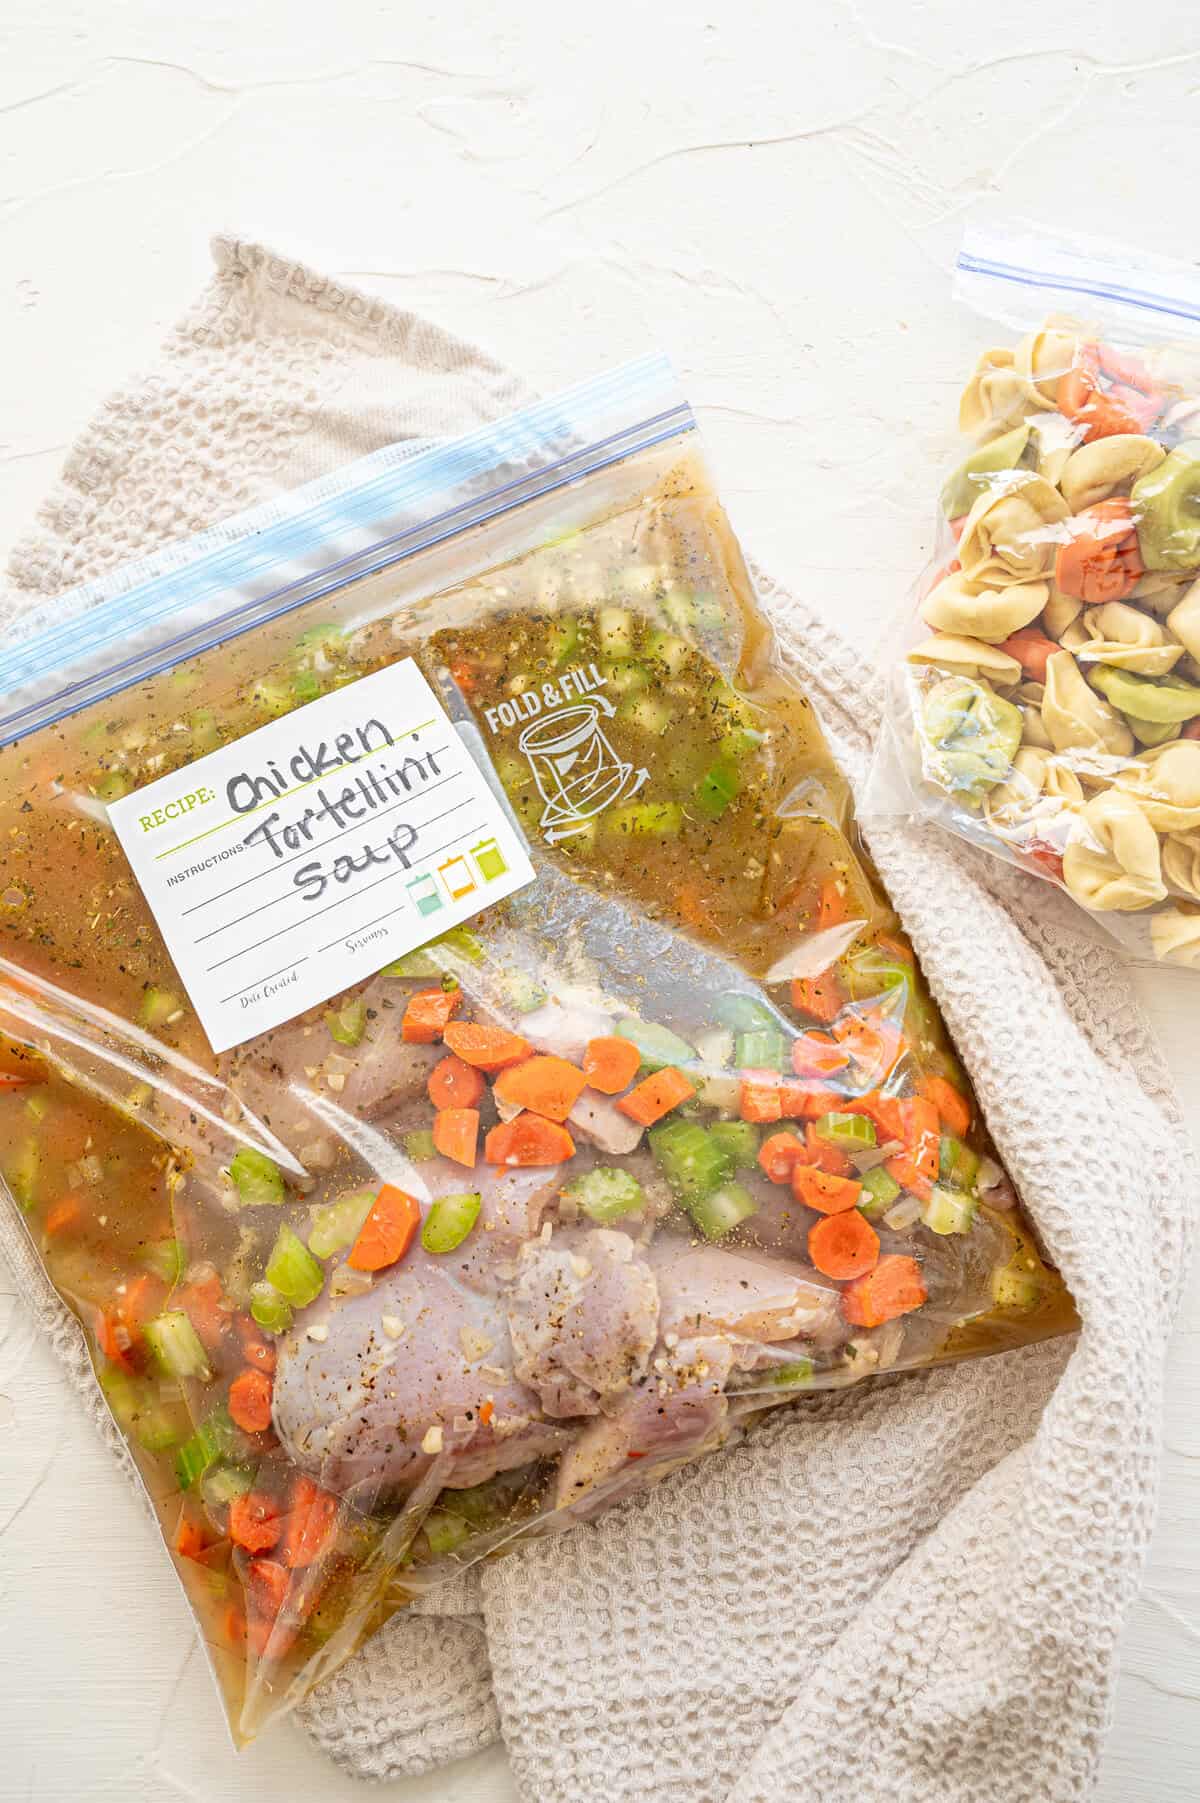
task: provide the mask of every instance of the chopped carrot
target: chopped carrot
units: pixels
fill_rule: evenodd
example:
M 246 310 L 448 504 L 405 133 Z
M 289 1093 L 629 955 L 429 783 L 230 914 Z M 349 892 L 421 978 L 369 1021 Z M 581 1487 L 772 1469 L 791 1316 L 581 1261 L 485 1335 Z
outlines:
M 831 1076 L 849 1067 L 850 1053 L 826 1034 L 815 1032 L 805 1032 L 792 1041 L 791 1058 L 793 1069 L 797 1076 L 818 1079 Z
M 874 1270 L 851 1282 L 842 1295 L 842 1311 L 846 1320 L 855 1326 L 874 1327 L 922 1306 L 927 1298 L 927 1291 L 918 1263 L 910 1257 L 892 1254 L 880 1258 Z
M 792 1007 L 827 1025 L 836 1018 L 845 1001 L 836 977 L 832 971 L 827 971 L 814 978 L 793 978 L 791 986 Z
M 451 675 L 458 686 L 465 694 L 471 694 L 475 691 L 477 684 L 474 667 L 466 658 L 458 657 L 449 666 Z
M 277 1361 L 276 1346 L 262 1334 L 251 1317 L 245 1314 L 239 1314 L 234 1317 L 234 1325 L 246 1363 L 271 1375 L 275 1370 Z
M 906 1150 L 911 1154 L 919 1170 L 932 1182 L 938 1175 L 940 1156 L 940 1140 L 938 1108 L 925 1096 L 905 1098 L 900 1105 Z
M 449 1053 L 432 1070 L 427 1081 L 427 1088 L 430 1099 L 436 1109 L 476 1107 L 486 1089 L 486 1082 L 481 1072 L 466 1063 L 454 1053 Z
M 473 1170 L 476 1162 L 480 1114 L 475 1108 L 456 1107 L 442 1109 L 435 1115 L 432 1132 L 435 1148 L 444 1156 Z
M 245 1612 L 234 1602 L 227 1606 L 223 1617 L 222 1626 L 223 1636 L 227 1644 L 234 1649 L 239 1649 L 244 1646 L 247 1635 L 247 1625 Z
M 175 1535 L 174 1546 L 176 1553 L 183 1557 L 196 1561 L 201 1560 L 207 1549 L 207 1543 L 203 1528 L 191 1517 L 185 1513 L 180 1519 Z
M 209 1278 L 187 1284 L 178 1294 L 177 1302 L 187 1315 L 206 1350 L 214 1353 L 221 1344 L 229 1319 L 229 1312 L 223 1302 L 220 1278 L 214 1273 Z
M 95 1318 L 94 1333 L 97 1344 L 104 1357 L 112 1363 L 132 1368 L 132 1338 L 114 1311 L 98 1310 Z
M 831 878 L 822 883 L 820 891 L 816 926 L 818 931 L 844 923 L 847 919 L 844 880 Z
M 789 1083 L 781 1086 L 780 1093 L 781 1112 L 784 1118 L 816 1119 L 827 1113 L 844 1109 L 845 1098 L 840 1091 L 827 1088 L 810 1088 L 801 1083 Z
M 674 1067 L 666 1066 L 647 1077 L 617 1103 L 617 1108 L 632 1120 L 644 1126 L 651 1125 L 696 1093 L 695 1087 L 683 1073 Z
M 584 1072 L 564 1058 L 542 1054 L 508 1067 L 498 1075 L 493 1087 L 496 1100 L 530 1110 L 556 1122 L 564 1122 L 588 1082 Z
M 914 960 L 913 950 L 906 942 L 890 934 L 880 932 L 876 938 L 876 945 L 888 956 L 897 961 L 912 964 Z
M 712 930 L 712 922 L 704 903 L 699 884 L 693 880 L 679 886 L 676 898 L 679 915 L 684 923 L 699 931 Z
M 488 1133 L 485 1143 L 485 1157 L 489 1163 L 508 1166 L 547 1166 L 562 1163 L 574 1156 L 575 1144 L 565 1127 L 525 1110 L 509 1122 L 498 1125 Z
M 776 1072 L 743 1070 L 739 1102 L 739 1113 L 743 1120 L 758 1124 L 768 1124 L 781 1119 L 781 1087 Z
M 834 1215 L 856 1207 L 863 1186 L 859 1181 L 833 1175 L 811 1166 L 797 1163 L 792 1172 L 793 1193 L 798 1201 L 822 1214 Z
M 80 1197 L 73 1192 L 67 1194 L 51 1207 L 45 1218 L 44 1231 L 50 1237 L 69 1231 L 78 1225 L 82 1217 L 83 1209 Z
M 247 1366 L 234 1379 L 230 1386 L 228 1401 L 229 1411 L 236 1425 L 248 1433 L 257 1433 L 269 1429 L 271 1421 L 272 1381 L 266 1373 Z
M 451 1022 L 442 1036 L 450 1050 L 472 1067 L 489 1072 L 495 1072 L 532 1055 L 533 1049 L 528 1040 L 504 1028 L 476 1022 Z
M 280 1512 L 274 1499 L 266 1493 L 251 1490 L 233 1499 L 229 1505 L 229 1537 L 232 1542 L 253 1554 L 269 1551 L 278 1543 L 282 1530 Z
M 254 1653 L 261 1657 L 269 1651 L 272 1657 L 279 1658 L 290 1648 L 298 1630 L 296 1625 L 278 1620 L 287 1601 L 290 1581 L 286 1568 L 274 1560 L 255 1558 L 249 1562 L 246 1571 L 245 1589 L 247 1609 L 247 1641 Z
M 887 1096 L 878 1090 L 871 1090 L 858 1097 L 845 1100 L 841 1105 L 844 1111 L 864 1115 L 873 1122 L 883 1143 L 897 1141 L 905 1143 L 907 1130 L 901 1099 Z
M 972 1115 L 970 1104 L 961 1092 L 945 1078 L 933 1075 L 923 1078 L 919 1085 L 920 1095 L 934 1106 L 947 1132 L 960 1138 L 964 1137 L 970 1129 Z
M 839 1281 L 861 1278 L 875 1267 L 879 1258 L 879 1236 L 858 1209 L 824 1217 L 810 1229 L 807 1241 L 809 1257 L 814 1267 L 824 1275 Z
M 494 1402 L 492 1398 L 487 1398 L 479 1407 L 479 1418 L 482 1425 L 487 1427 L 491 1423 L 494 1413 Z
M 909 1191 L 924 1202 L 929 1201 L 932 1195 L 933 1185 L 931 1180 L 925 1176 L 910 1154 L 900 1153 L 884 1161 L 884 1170 L 898 1182 L 902 1188 Z
M 338 1501 L 335 1496 L 323 1490 L 308 1476 L 298 1475 L 292 1487 L 281 1558 L 285 1566 L 295 1569 L 310 1566 L 327 1550 L 337 1531 Z
M 438 988 L 415 992 L 406 1006 L 402 1022 L 402 1038 L 407 1043 L 433 1043 L 443 1036 L 446 1026 L 463 999 L 460 988 L 448 991 Z
M 759 1147 L 757 1158 L 761 1169 L 772 1182 L 786 1184 L 791 1181 L 792 1172 L 797 1160 L 805 1157 L 804 1143 L 792 1131 L 782 1131 L 768 1135 Z
M 9 1090 L 26 1086 L 32 1080 L 31 1076 L 0 1070 L 0 1090 Z
M 369 1272 L 381 1270 L 395 1263 L 407 1253 L 421 1225 L 421 1211 L 418 1202 L 406 1192 L 391 1184 L 383 1184 L 348 1255 L 347 1262 L 352 1269 Z
M 608 1095 L 619 1093 L 633 1082 L 640 1064 L 640 1053 L 632 1041 L 616 1036 L 600 1036 L 589 1041 L 585 1051 L 582 1068 L 588 1086 Z
M 862 1015 L 852 1014 L 836 1022 L 832 1030 L 838 1041 L 864 1073 L 876 1084 L 886 1079 L 904 1054 L 905 1044 L 900 1025 L 875 1008 Z
M 810 1120 L 806 1127 L 806 1139 L 807 1163 L 832 1176 L 847 1177 L 853 1173 L 852 1163 L 842 1150 L 817 1134 L 814 1122 Z

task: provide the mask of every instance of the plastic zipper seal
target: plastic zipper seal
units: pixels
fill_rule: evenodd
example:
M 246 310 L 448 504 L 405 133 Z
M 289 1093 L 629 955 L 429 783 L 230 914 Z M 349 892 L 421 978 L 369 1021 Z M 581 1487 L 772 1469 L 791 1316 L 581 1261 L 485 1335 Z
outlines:
M 414 451 L 410 445 L 392 446 L 38 608 L 20 622 L 0 660 L 0 746 L 5 746 L 311 601 L 404 561 L 676 435 L 696 429 L 667 357 L 656 354 L 634 361 L 458 438 Z
M 1062 235 L 1018 222 L 990 223 L 967 226 L 954 271 L 954 297 L 979 313 L 1024 332 L 1039 325 L 1047 314 L 1064 313 L 1102 321 L 1109 336 L 1143 342 L 1200 337 L 1200 269 L 1075 235 Z

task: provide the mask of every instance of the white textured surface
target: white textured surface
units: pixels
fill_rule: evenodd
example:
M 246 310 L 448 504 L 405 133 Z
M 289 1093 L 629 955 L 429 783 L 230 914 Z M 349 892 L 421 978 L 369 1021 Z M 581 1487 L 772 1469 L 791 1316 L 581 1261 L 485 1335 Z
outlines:
M 1191 166 L 1200 64 L 1200 19 L 1189 4 L 1161 5 L 1150 36 L 1136 8 L 1062 0 L 1050 22 L 1027 0 L 992 9 L 934 4 L 606 6 L 590 26 L 541 5 L 504 19 L 478 1 L 420 20 L 349 0 L 318 18 L 269 0 L 201 18 L 97 0 L 8 16 L 0 49 L 0 267 L 2 536 L 7 539 L 53 476 L 59 451 L 105 391 L 143 357 L 208 274 L 205 234 L 219 224 L 252 231 L 481 338 L 544 388 L 656 342 L 672 349 L 700 409 L 739 528 L 765 562 L 868 644 L 924 554 L 931 511 L 927 456 L 937 451 L 974 329 L 949 310 L 944 272 L 961 209 L 979 196 L 1177 253 L 1170 184 Z M 199 1658 L 185 1654 L 174 1577 L 148 1545 L 146 1525 L 42 1351 L 0 1299 L 0 1388 L 37 1390 L 44 1431 L 36 1443 L 0 1435 L 1 1797 L 341 1798 L 359 1794 L 286 1729 L 238 1763 L 225 1750 Z M 1133 1615 L 1101 1803 L 1180 1803 L 1200 1792 L 1200 1304 L 1194 1284 L 1170 1385 L 1163 1515 L 1143 1598 Z M 1197 1125 L 1200 1091 L 1178 977 L 1143 984 Z M 501 1759 L 486 1757 L 446 1778 L 393 1787 L 397 1798 L 502 1803 L 510 1794 Z

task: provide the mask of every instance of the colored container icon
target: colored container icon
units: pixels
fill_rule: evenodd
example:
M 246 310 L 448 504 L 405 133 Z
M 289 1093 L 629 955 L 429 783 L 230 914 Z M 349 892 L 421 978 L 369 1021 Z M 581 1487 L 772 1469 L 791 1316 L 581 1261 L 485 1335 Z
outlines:
M 489 837 L 479 842 L 471 848 L 470 855 L 483 882 L 492 882 L 507 872 L 508 867 L 495 837 Z
M 443 902 L 434 876 L 430 873 L 422 873 L 408 882 L 406 886 L 420 916 L 427 916 L 441 909 Z
M 456 901 L 469 893 L 477 887 L 475 879 L 463 855 L 459 854 L 443 862 L 437 867 L 452 901 Z

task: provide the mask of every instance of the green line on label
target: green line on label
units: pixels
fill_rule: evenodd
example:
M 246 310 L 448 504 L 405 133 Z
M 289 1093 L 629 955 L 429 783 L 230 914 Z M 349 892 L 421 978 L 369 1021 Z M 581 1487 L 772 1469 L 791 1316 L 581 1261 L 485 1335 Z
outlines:
M 263 809 L 275 806 L 281 801 L 301 792 L 316 783 L 326 780 L 334 772 L 327 772 L 294 787 L 244 813 L 237 814 L 210 828 L 155 855 L 155 861 L 159 861 L 189 847 L 239 821 L 248 819 Z M 395 735 L 393 744 L 437 722 L 432 718 Z

